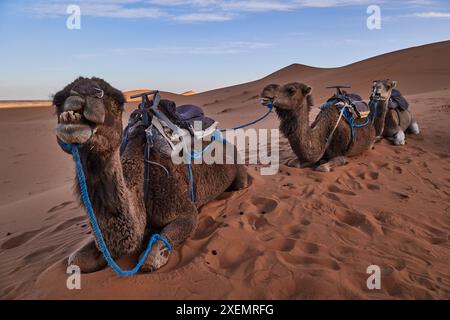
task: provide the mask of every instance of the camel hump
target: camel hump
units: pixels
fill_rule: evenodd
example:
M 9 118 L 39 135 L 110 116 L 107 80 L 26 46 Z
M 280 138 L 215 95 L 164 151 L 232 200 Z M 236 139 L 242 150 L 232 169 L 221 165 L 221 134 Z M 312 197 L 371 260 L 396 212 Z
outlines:
M 397 108 L 404 111 L 409 109 L 409 104 L 407 100 L 404 97 L 399 90 L 395 89 L 393 89 L 391 95 L 391 97 L 389 101 L 389 108 L 393 109 L 397 109 Z

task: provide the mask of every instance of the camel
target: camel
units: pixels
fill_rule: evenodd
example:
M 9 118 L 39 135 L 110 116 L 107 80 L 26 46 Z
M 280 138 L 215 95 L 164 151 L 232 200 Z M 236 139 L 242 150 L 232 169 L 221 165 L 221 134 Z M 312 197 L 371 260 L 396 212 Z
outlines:
M 283 86 L 272 84 L 265 87 L 261 94 L 262 104 L 272 103 L 280 120 L 280 130 L 288 140 L 297 159 L 288 162 L 288 166 L 303 167 L 320 164 L 316 167 L 316 171 L 329 172 L 335 167 L 344 165 L 348 162 L 347 157 L 351 157 L 372 149 L 377 137 L 383 132 L 387 106 L 392 90 L 396 85 L 395 81 L 374 81 L 371 99 L 371 110 L 376 116 L 370 124 L 364 127 L 355 129 L 357 134 L 353 140 L 350 125 L 344 120 L 338 122 L 340 114 L 337 108 L 332 106 L 320 112 L 311 126 L 308 118 L 312 105 L 312 88 L 304 84 L 298 83 L 290 83 Z M 335 127 L 336 128 L 329 142 L 327 140 Z
M 79 152 L 85 172 L 89 194 L 95 214 L 106 244 L 114 260 L 126 255 L 142 254 L 146 246 L 152 232 L 158 232 L 167 239 L 172 248 L 178 248 L 196 229 L 198 209 L 228 190 L 238 190 L 247 187 L 247 174 L 245 165 L 192 164 L 196 193 L 195 203 L 191 201 L 189 190 L 189 181 L 186 165 L 175 165 L 163 150 L 167 147 L 167 142 L 158 131 L 154 129 L 154 142 L 150 152 L 148 192 L 144 194 L 144 163 L 145 127 L 140 120 L 128 131 L 128 145 L 121 156 L 119 150 L 122 140 L 122 115 L 124 108 L 125 98 L 121 92 L 102 79 L 80 77 L 60 91 L 52 99 L 56 108 L 57 122 L 56 133 L 58 142 L 83 145 Z M 107 265 L 95 239 L 91 239 L 86 245 L 69 256 L 68 263 L 78 265 L 83 273 L 96 272 Z M 159 269 L 169 261 L 170 251 L 162 241 L 157 241 L 154 245 L 145 262 L 141 267 L 141 272 L 151 272 Z M 76 193 L 82 205 L 80 190 L 76 182 Z
M 420 134 L 420 129 L 418 124 L 408 109 L 402 109 L 396 102 L 391 100 L 389 104 L 389 108 L 386 115 L 385 126 L 383 133 L 384 137 L 393 142 L 394 145 L 399 146 L 404 145 L 406 138 L 405 133 Z M 394 89 L 393 93 L 394 92 L 402 98 L 401 94 L 398 90 Z

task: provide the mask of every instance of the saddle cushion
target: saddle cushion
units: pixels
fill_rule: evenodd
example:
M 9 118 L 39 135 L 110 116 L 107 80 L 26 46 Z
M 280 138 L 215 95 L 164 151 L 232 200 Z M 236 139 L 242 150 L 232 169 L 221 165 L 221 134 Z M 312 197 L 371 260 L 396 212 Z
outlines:
M 215 120 L 205 116 L 203 111 L 200 107 L 193 105 L 184 105 L 177 107 L 176 106 L 175 102 L 168 100 L 161 100 L 159 104 L 159 109 L 176 125 L 184 129 L 189 130 L 195 127 L 195 122 L 201 122 L 202 126 L 202 130 L 205 130 L 212 126 L 215 122 Z
M 352 106 L 358 117 L 359 118 L 365 118 L 369 116 L 370 114 L 370 108 L 368 104 L 366 102 L 362 101 L 356 101 L 352 103 Z
M 212 126 L 215 122 L 215 120 L 205 116 L 203 111 L 200 107 L 193 105 L 183 105 L 176 108 L 176 114 L 180 122 L 195 129 L 195 122 L 202 122 L 202 130 L 205 130 Z
M 398 108 L 404 111 L 408 109 L 409 108 L 409 104 L 408 102 L 397 89 L 393 89 L 392 92 L 391 97 L 389 101 L 389 108 L 394 109 Z

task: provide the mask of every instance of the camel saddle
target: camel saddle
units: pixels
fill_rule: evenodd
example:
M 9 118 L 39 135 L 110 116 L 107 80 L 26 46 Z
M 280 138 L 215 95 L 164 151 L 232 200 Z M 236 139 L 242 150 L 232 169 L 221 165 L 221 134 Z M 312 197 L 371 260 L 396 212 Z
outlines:
M 363 100 L 360 95 L 349 93 L 343 90 L 340 94 L 336 94 L 331 97 L 322 107 L 323 110 L 334 104 L 336 105 L 338 104 L 346 106 L 351 113 L 354 119 L 363 119 L 367 118 L 370 114 L 370 109 L 369 105 L 365 102 Z
M 200 107 L 193 105 L 184 105 L 177 107 L 174 101 L 160 99 L 159 91 L 152 91 L 130 97 L 133 98 L 141 97 L 142 101 L 136 110 L 131 113 L 128 124 L 124 131 L 122 144 L 120 149 L 122 155 L 128 143 L 128 134 L 129 128 L 139 121 L 142 121 L 147 128 L 146 133 L 148 142 L 151 146 L 152 134 L 152 128 L 156 128 L 174 150 L 174 145 L 180 142 L 183 136 L 190 135 L 196 139 L 201 139 L 205 137 L 210 136 L 215 132 L 218 122 L 206 116 Z M 155 95 L 151 101 L 148 97 L 150 95 Z
M 395 89 L 393 89 L 392 92 L 391 97 L 389 101 L 388 107 L 391 109 L 398 109 L 402 111 L 408 110 L 409 106 L 409 105 L 408 101 L 404 98 L 399 90 Z
M 206 116 L 203 111 L 199 106 L 193 105 L 186 105 L 176 106 L 175 102 L 168 100 L 161 100 L 159 104 L 159 109 L 176 125 L 183 129 L 189 130 L 193 133 L 197 121 L 197 125 L 201 123 L 201 130 L 206 130 L 212 126 L 216 123 L 216 121 Z

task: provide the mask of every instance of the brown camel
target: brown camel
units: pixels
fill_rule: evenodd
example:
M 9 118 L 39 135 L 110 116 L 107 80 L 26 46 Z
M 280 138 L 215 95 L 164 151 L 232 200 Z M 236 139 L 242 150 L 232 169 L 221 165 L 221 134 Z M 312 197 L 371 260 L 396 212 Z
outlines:
M 337 108 L 333 106 L 321 111 L 311 126 L 309 120 L 309 114 L 312 106 L 311 87 L 298 83 L 291 83 L 281 86 L 274 84 L 266 86 L 263 90 L 261 96 L 263 103 L 268 103 L 272 101 L 280 121 L 280 130 L 285 135 L 298 159 L 289 162 L 288 165 L 298 167 L 313 165 L 320 162 L 326 162 L 319 165 L 316 170 L 328 173 L 334 167 L 343 165 L 347 163 L 347 156 L 354 156 L 372 148 L 377 136 L 383 131 L 387 105 L 392 89 L 396 86 L 396 82 L 387 80 L 374 82 L 371 100 L 371 105 L 376 102 L 377 110 L 372 110 L 376 115 L 374 122 L 364 127 L 356 129 L 356 137 L 352 138 L 350 125 L 344 120 L 338 121 L 340 114 Z M 328 144 L 327 141 L 336 125 L 338 125 Z M 357 123 L 364 122 L 361 118 Z
M 56 107 L 58 122 L 56 131 L 58 142 L 83 144 L 80 155 L 85 172 L 90 199 L 106 244 L 114 259 L 127 255 L 142 253 L 152 232 L 158 232 L 167 239 L 173 248 L 180 246 L 196 229 L 198 208 L 217 197 L 225 191 L 241 189 L 247 187 L 247 175 L 245 165 L 192 164 L 196 192 L 195 204 L 191 200 L 189 190 L 189 180 L 185 164 L 175 165 L 163 150 L 167 147 L 167 141 L 154 129 L 154 144 L 151 149 L 150 156 L 148 192 L 144 198 L 144 162 L 145 126 L 139 121 L 130 129 L 128 145 L 123 154 L 118 154 L 122 139 L 122 116 L 125 100 L 123 94 L 101 79 L 95 78 L 78 78 L 54 96 L 53 102 Z M 69 264 L 78 265 L 83 272 L 93 272 L 105 267 L 106 261 L 93 238 L 89 243 L 74 253 L 69 258 Z M 159 241 L 154 244 L 151 253 L 140 269 L 145 272 L 155 271 L 167 263 L 170 252 L 163 242 Z M 80 197 L 80 191 L 77 184 L 77 192 Z
M 397 101 L 391 99 L 388 111 L 386 115 L 385 126 L 383 133 L 383 136 L 392 141 L 394 145 L 400 146 L 405 144 L 406 137 L 404 133 L 418 134 L 420 133 L 420 129 L 418 124 L 411 113 L 409 109 L 407 109 L 408 105 L 407 101 L 401 94 L 398 90 L 394 89 L 395 94 L 400 97 L 401 101 L 404 101 L 405 106 L 400 106 Z

